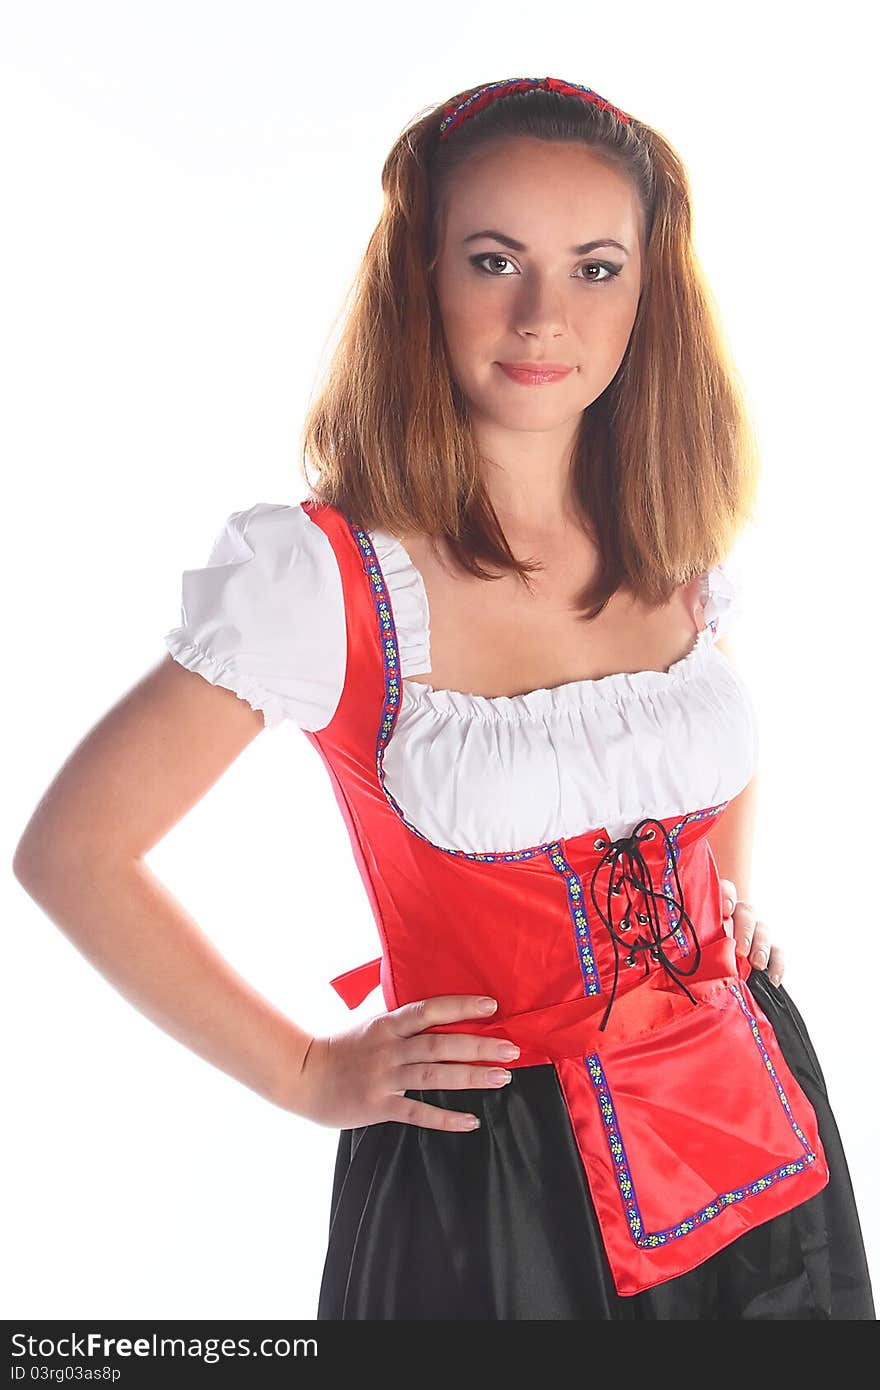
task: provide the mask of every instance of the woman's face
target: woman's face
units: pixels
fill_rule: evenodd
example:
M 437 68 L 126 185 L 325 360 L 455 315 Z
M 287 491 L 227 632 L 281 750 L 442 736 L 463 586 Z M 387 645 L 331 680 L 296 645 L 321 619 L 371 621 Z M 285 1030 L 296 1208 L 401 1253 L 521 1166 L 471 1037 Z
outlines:
M 606 389 L 621 363 L 635 318 L 641 286 L 641 211 L 632 182 L 585 146 L 516 137 L 482 151 L 460 169 L 450 190 L 435 275 L 435 285 L 453 374 L 469 402 L 472 418 L 512 429 L 547 431 L 577 417 Z M 543 385 L 525 385 L 508 377 L 498 364 L 543 360 L 573 367 L 568 375 Z

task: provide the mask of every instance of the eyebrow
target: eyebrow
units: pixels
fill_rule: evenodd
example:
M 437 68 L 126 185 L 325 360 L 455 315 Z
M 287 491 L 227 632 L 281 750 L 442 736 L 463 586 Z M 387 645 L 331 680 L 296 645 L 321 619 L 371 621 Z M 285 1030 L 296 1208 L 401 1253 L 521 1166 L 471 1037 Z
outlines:
M 484 230 L 471 234 L 463 239 L 463 245 L 482 238 L 490 238 L 518 252 L 523 252 L 529 250 L 525 244 L 496 230 Z M 629 249 L 619 241 L 609 237 L 595 240 L 570 248 L 571 253 L 576 255 L 585 254 L 597 248 L 606 246 L 615 247 L 629 256 Z

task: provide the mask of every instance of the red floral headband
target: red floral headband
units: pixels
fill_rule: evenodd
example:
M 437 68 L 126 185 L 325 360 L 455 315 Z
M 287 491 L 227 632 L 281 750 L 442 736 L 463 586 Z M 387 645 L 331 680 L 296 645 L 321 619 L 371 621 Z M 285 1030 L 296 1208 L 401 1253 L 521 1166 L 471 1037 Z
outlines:
M 450 103 L 445 109 L 440 125 L 440 140 L 445 139 L 472 115 L 498 99 L 518 91 L 525 91 L 539 88 L 568 95 L 575 95 L 611 112 L 626 124 L 631 120 L 628 115 L 587 87 L 550 77 L 506 79 L 474 90 L 467 97 L 457 104 Z

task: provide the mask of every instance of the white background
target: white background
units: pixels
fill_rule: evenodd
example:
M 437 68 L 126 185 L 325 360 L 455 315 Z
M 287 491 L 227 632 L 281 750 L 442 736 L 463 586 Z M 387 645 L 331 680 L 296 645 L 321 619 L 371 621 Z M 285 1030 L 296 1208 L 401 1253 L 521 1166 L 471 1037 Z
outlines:
M 178 621 L 180 570 L 202 564 L 225 516 L 256 501 L 297 502 L 305 493 L 297 468 L 300 430 L 338 311 L 381 208 L 380 165 L 410 119 L 464 87 L 509 76 L 550 74 L 587 85 L 662 131 L 683 156 L 693 182 L 696 246 L 720 306 L 760 434 L 763 468 L 759 524 L 743 543 L 747 585 L 734 641 L 761 719 L 760 804 L 751 899 L 788 951 L 787 985 L 810 1027 L 844 1139 L 875 1279 L 880 1263 L 876 1082 L 878 903 L 876 883 L 878 544 L 875 221 L 868 199 L 876 153 L 864 8 L 741 3 L 727 8 L 678 3 L 608 6 L 495 4 L 298 6 L 280 3 L 29 3 L 4 3 L 0 27 L 2 448 L 6 480 L 3 536 L 5 793 L 2 803 L 5 1064 L 7 1317 L 314 1318 L 325 1246 L 337 1133 L 280 1110 L 180 1046 L 126 1003 L 29 898 L 10 873 L 15 843 L 41 793 L 82 736 L 165 651 L 161 635 Z M 265 731 L 149 858 L 152 866 L 244 976 L 310 1031 L 333 1031 L 383 1007 L 376 993 L 352 1016 L 327 983 L 331 976 L 378 953 L 377 936 L 326 772 L 298 729 Z

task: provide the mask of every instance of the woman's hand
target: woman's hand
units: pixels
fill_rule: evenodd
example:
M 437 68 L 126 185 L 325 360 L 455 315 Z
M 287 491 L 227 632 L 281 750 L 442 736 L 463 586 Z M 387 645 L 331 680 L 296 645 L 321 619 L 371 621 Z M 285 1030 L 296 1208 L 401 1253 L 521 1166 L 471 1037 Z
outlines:
M 785 967 L 783 952 L 779 946 L 771 944 L 769 928 L 761 920 L 757 919 L 750 905 L 741 901 L 737 903 L 737 891 L 731 880 L 721 879 L 722 902 L 725 915 L 723 923 L 726 932 L 734 938 L 738 955 L 747 956 L 754 969 L 767 969 L 770 980 L 776 987 L 780 984 Z
M 405 1096 L 405 1090 L 486 1088 L 506 1085 L 512 1076 L 502 1065 L 521 1051 L 509 1040 L 468 1032 L 436 1034 L 422 1032 L 426 1028 L 476 1017 L 491 1018 L 498 1001 L 486 1012 L 479 1007 L 480 996 L 451 995 L 428 997 L 371 1018 L 343 1032 L 312 1038 L 298 1077 L 291 1080 L 288 1109 L 332 1128 L 352 1128 L 392 1120 L 438 1130 L 465 1131 L 474 1128 L 472 1115 L 465 1111 L 445 1109 Z

